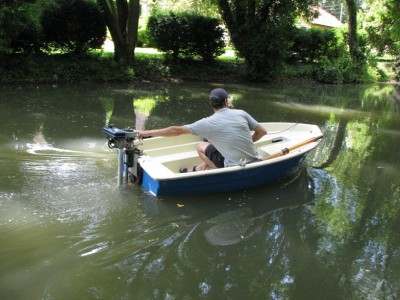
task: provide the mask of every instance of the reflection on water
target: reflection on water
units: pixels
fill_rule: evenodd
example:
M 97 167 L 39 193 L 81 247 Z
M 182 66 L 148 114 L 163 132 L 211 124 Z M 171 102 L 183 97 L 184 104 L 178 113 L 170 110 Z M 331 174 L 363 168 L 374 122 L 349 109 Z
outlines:
M 0 112 L 2 121 L 0 139 L 0 299 L 7 299 L 186 299 L 208 298 L 213 299 L 396 299 L 400 292 L 400 181 L 398 175 L 400 160 L 399 144 L 400 122 L 399 85 L 342 86 L 226 85 L 227 90 L 232 92 L 234 106 L 249 111 L 257 120 L 314 123 L 323 129 L 324 137 L 319 147 L 311 153 L 299 174 L 276 184 L 238 192 L 203 196 L 172 196 L 156 198 L 131 185 L 115 187 L 117 157 L 101 135 L 101 127 L 109 122 L 119 127 L 135 127 L 152 128 L 192 122 L 211 113 L 207 100 L 209 92 L 216 84 L 183 84 L 178 85 L 92 86 L 3 86 L 0 91 Z
M 142 201 L 143 211 L 148 212 L 156 217 L 144 232 L 137 233 L 128 244 L 130 250 L 124 249 L 126 257 L 116 265 L 115 269 L 128 275 L 132 280 L 129 289 L 133 298 L 140 298 L 153 293 L 163 298 L 173 291 L 176 298 L 197 297 L 203 294 L 213 297 L 217 297 L 225 293 L 234 297 L 244 297 L 248 295 L 252 277 L 248 277 L 255 265 L 259 265 L 262 272 L 274 272 L 281 267 L 282 260 L 285 260 L 284 254 L 279 252 L 276 243 L 286 244 L 286 227 L 296 228 L 287 215 L 302 215 L 311 203 L 313 192 L 313 184 L 305 169 L 299 176 L 279 185 L 255 189 L 254 193 L 242 192 L 216 196 L 216 199 L 188 199 L 181 197 L 174 201 L 165 199 L 156 201 L 152 197 Z M 290 238 L 291 247 L 295 247 L 300 241 L 296 238 Z M 191 277 L 191 287 L 181 284 Z M 215 227 L 224 228 L 224 232 L 220 231 L 216 234 Z M 237 227 L 240 231 L 230 230 L 232 226 Z M 252 265 L 246 269 L 246 261 Z M 270 260 L 269 264 L 264 263 L 265 259 Z M 287 279 L 286 273 L 281 279 Z M 265 289 L 262 285 L 256 289 Z M 242 282 L 237 280 L 243 277 Z M 276 225 L 282 221 L 281 225 Z

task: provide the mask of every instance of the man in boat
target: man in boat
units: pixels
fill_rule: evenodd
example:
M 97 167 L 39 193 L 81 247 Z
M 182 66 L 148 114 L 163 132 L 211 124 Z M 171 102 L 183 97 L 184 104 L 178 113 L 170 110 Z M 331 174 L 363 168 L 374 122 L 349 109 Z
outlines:
M 230 109 L 229 96 L 225 89 L 217 88 L 211 91 L 209 99 L 210 104 L 214 111 L 214 114 L 190 124 L 181 126 L 172 126 L 162 129 L 146 130 L 138 132 L 138 138 L 142 139 L 149 136 L 175 136 L 183 134 L 194 134 L 202 137 L 205 139 L 197 145 L 197 151 L 203 163 L 188 169 L 187 168 L 181 169 L 181 172 L 201 171 L 210 168 L 212 169 L 245 164 L 259 161 L 259 159 L 254 143 L 267 133 L 266 129 L 245 111 L 238 109 Z

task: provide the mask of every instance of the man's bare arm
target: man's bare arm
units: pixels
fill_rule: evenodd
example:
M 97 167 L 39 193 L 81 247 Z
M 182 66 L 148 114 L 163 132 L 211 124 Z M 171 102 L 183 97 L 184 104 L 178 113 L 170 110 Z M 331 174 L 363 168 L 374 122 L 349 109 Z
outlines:
M 177 136 L 183 134 L 187 134 L 192 133 L 184 126 L 171 126 L 166 128 L 158 129 L 140 131 L 138 134 L 138 139 L 143 139 L 144 137 L 157 136 L 163 136 L 167 137 L 172 136 Z
M 258 124 L 258 125 L 254 130 L 254 134 L 253 132 L 252 138 L 253 142 L 255 142 L 257 141 L 265 135 L 267 134 L 267 130 L 260 124 Z

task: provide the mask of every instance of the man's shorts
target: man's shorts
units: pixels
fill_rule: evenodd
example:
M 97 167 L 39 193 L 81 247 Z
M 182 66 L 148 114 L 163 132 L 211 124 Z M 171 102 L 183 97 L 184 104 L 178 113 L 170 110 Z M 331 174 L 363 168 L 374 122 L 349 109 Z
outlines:
M 205 150 L 205 154 L 214 164 L 217 168 L 223 168 L 224 166 L 224 158 L 218 150 L 211 144 L 207 146 Z

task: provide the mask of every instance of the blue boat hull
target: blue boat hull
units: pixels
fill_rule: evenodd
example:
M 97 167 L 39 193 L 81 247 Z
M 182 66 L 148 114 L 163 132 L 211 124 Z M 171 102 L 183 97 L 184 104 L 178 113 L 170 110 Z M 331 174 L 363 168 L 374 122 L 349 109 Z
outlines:
M 172 179 L 158 181 L 151 178 L 145 170 L 143 171 L 142 188 L 157 196 L 166 195 L 191 194 L 199 194 L 223 192 L 245 189 L 268 184 L 292 175 L 298 171 L 300 165 L 308 153 L 301 153 L 303 154 L 271 164 L 266 164 L 253 168 L 244 168 L 238 171 L 222 173 L 210 174 L 206 176 Z

